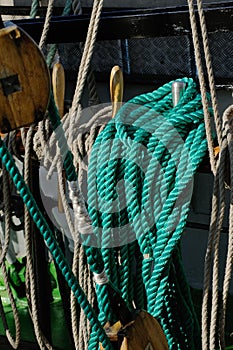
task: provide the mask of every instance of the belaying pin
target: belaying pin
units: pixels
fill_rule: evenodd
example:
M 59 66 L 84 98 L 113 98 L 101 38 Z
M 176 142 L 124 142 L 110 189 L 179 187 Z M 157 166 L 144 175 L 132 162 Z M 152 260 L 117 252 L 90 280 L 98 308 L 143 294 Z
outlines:
M 186 83 L 181 81 L 175 81 L 177 82 L 173 82 L 172 87 L 172 93 L 173 103 L 173 107 L 175 107 L 179 102 L 185 91 L 186 85 Z

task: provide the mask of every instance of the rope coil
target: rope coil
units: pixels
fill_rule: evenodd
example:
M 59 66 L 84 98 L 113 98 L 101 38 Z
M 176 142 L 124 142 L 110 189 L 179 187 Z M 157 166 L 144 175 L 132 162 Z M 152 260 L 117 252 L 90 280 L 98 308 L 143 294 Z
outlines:
M 89 163 L 88 192 L 88 208 L 93 226 L 93 231 L 99 243 L 107 276 L 115 288 L 122 291 L 122 295 L 127 302 L 138 299 L 136 294 L 140 288 L 132 283 L 132 272 L 133 266 L 129 264 L 131 253 L 135 254 L 135 243 L 139 245 L 142 261 L 141 274 L 146 292 L 148 312 L 159 320 L 167 338 L 170 349 L 184 348 L 197 349 L 200 345 L 200 332 L 182 265 L 180 249 L 180 240 L 186 223 L 192 191 L 193 176 L 206 153 L 207 147 L 201 96 L 197 93 L 196 86 L 192 79 L 181 79 L 187 84 L 187 88 L 178 105 L 173 108 L 171 88 L 173 82 L 166 84 L 157 90 L 134 98 L 122 107 L 114 120 L 110 121 L 99 135 L 93 145 Z M 101 298 L 103 291 L 97 289 L 97 294 L 101 318 L 101 322 L 106 322 L 109 316 L 108 300 Z

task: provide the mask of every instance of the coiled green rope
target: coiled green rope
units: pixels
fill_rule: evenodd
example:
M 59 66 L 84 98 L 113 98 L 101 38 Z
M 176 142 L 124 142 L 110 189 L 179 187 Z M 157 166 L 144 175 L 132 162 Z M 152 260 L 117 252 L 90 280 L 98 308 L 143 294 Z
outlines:
M 180 240 L 186 223 L 192 191 L 193 176 L 207 151 L 207 147 L 201 98 L 192 79 L 184 78 L 186 90 L 178 105 L 173 108 L 172 101 L 172 81 L 153 92 L 136 97 L 122 107 L 114 120 L 110 122 L 96 139 L 91 155 L 89 166 L 88 191 L 88 208 L 96 237 L 100 244 L 106 271 L 111 282 L 121 290 L 123 298 L 129 303 L 137 299 L 137 290 L 141 294 L 139 304 L 143 304 L 143 287 L 135 287 L 143 279 L 147 302 L 147 310 L 160 321 L 168 341 L 169 349 L 196 349 L 200 347 L 200 333 L 189 290 L 183 270 L 180 248 Z M 136 270 L 136 284 L 132 284 L 132 263 L 129 267 L 129 251 L 135 252 L 135 245 L 132 251 L 132 245 L 135 238 L 141 253 L 141 270 Z M 100 309 L 101 321 L 108 319 L 108 314 L 104 318 L 105 307 L 108 301 L 101 298 Z M 119 240 L 119 246 L 123 244 L 121 248 L 117 248 L 117 240 Z M 142 279 L 138 278 L 139 272 Z

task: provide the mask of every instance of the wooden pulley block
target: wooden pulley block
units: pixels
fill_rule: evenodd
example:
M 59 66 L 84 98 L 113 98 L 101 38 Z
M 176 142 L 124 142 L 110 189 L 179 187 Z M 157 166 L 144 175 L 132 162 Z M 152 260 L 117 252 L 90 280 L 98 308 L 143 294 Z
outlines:
M 7 133 L 12 130 L 38 122 L 43 118 L 47 108 L 50 96 L 50 77 L 48 68 L 42 53 L 37 45 L 23 30 L 16 26 L 12 26 L 0 29 L 0 117 L 0 133 Z
M 135 319 L 126 325 L 122 327 L 121 323 L 119 322 L 105 330 L 110 339 L 115 349 L 120 350 L 168 350 L 168 346 L 166 338 L 158 321 L 152 316 L 147 312 L 143 310 L 137 312 Z M 103 349 L 102 344 L 100 349 L 104 350 Z

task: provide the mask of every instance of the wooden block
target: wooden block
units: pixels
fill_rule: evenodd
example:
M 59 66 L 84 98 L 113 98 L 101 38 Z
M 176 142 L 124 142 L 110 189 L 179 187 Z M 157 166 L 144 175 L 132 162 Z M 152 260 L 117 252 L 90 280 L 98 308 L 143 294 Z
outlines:
M 126 326 L 121 329 L 120 333 L 124 335 L 120 350 L 168 350 L 168 345 L 164 334 L 157 320 L 148 313 L 142 310 L 138 314 L 133 322 Z
M 48 68 L 41 52 L 35 42 L 22 30 L 15 26 L 0 29 L 0 43 L 1 47 L 0 54 L 0 132 L 6 133 L 14 129 L 29 125 L 42 119 L 46 111 L 50 95 L 50 78 Z
M 121 327 L 120 321 L 110 327 L 105 327 L 108 336 L 115 349 L 124 350 L 168 350 L 168 346 L 166 338 L 164 334 L 160 325 L 157 320 L 144 310 L 141 310 L 136 316 L 135 320 L 123 327 Z M 100 350 L 105 350 L 104 349 L 100 343 Z

